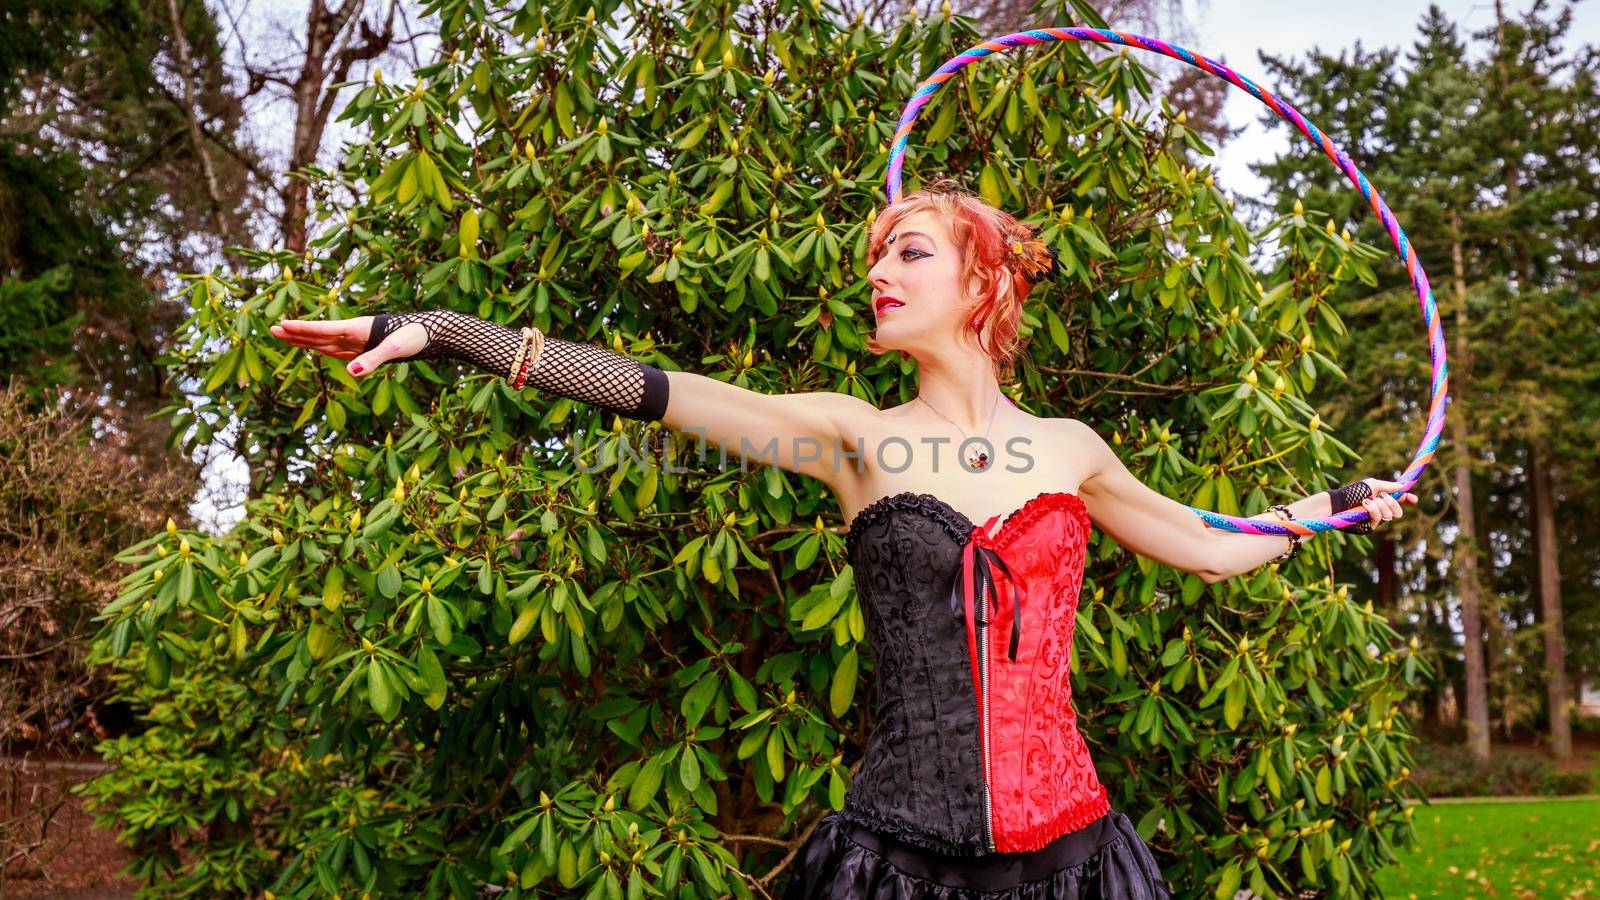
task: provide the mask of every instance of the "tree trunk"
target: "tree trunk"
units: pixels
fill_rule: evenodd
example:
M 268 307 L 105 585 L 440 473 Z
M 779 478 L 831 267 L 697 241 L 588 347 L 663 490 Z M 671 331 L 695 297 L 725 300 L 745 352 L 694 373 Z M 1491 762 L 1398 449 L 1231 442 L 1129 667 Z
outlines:
M 310 0 L 305 35 L 306 47 L 300 71 L 291 87 L 296 114 L 288 170 L 281 194 L 283 205 L 281 226 L 285 249 L 299 254 L 305 250 L 308 238 L 306 220 L 309 210 L 309 183 L 297 173 L 315 163 L 335 100 L 335 91 L 324 84 L 344 82 L 355 62 L 375 58 L 392 44 L 393 24 L 397 4 L 392 0 L 381 32 L 374 31 L 361 17 L 365 0 L 344 0 L 337 9 L 328 9 L 321 0 Z
M 1455 475 L 1457 516 L 1459 531 L 1456 563 L 1464 636 L 1465 697 L 1462 712 L 1466 726 L 1468 746 L 1475 758 L 1486 763 L 1490 755 L 1490 737 L 1482 618 L 1479 592 L 1478 543 L 1467 428 L 1464 415 L 1459 411 L 1450 417 L 1451 440 L 1456 452 Z M 1467 295 L 1459 213 L 1451 212 L 1453 284 L 1457 307 L 1454 326 L 1453 368 L 1462 376 L 1456 381 L 1458 398 L 1469 367 L 1467 335 Z
M 1397 582 L 1397 543 L 1390 537 L 1379 539 L 1377 548 L 1378 584 L 1377 606 L 1390 614 L 1392 621 L 1397 610 L 1398 599 Z
M 1551 749 L 1557 759 L 1566 760 L 1572 757 L 1572 741 L 1568 686 L 1566 675 L 1566 653 L 1560 583 L 1559 542 L 1556 532 L 1556 500 L 1553 489 L 1549 451 L 1542 441 L 1536 441 L 1531 452 L 1531 476 L 1538 561 L 1537 570 L 1545 654 L 1545 673 L 1549 711 Z

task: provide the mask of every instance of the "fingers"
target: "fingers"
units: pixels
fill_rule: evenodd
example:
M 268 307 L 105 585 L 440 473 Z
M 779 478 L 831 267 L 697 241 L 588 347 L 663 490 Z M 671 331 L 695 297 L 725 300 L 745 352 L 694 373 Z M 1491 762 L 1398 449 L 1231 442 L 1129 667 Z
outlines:
M 346 359 L 354 358 L 360 350 L 353 350 L 342 344 L 331 341 L 320 340 L 296 345 L 328 355 L 335 356 Z
M 1403 511 L 1399 501 L 1386 494 L 1378 498 L 1385 508 L 1391 519 L 1397 519 L 1403 516 Z
M 363 316 L 351 319 L 339 320 L 309 320 L 285 319 L 273 324 L 270 330 L 274 335 L 289 340 L 310 340 L 336 338 L 351 338 L 358 337 L 364 340 L 371 330 L 371 316 Z
M 309 320 L 285 319 L 271 325 L 268 331 L 274 336 L 292 345 L 346 359 L 361 351 L 371 331 L 374 316 L 362 316 L 345 320 Z
M 1386 494 L 1362 500 L 1362 507 L 1368 514 L 1370 519 L 1374 525 L 1387 521 L 1403 517 L 1403 510 L 1399 502 Z
M 1371 489 L 1375 497 L 1381 496 L 1386 498 L 1391 494 L 1405 490 L 1405 486 L 1399 482 L 1389 481 L 1373 478 L 1362 479 Z M 1403 502 L 1414 504 L 1418 502 L 1417 496 L 1413 493 L 1406 492 L 1396 500 Z

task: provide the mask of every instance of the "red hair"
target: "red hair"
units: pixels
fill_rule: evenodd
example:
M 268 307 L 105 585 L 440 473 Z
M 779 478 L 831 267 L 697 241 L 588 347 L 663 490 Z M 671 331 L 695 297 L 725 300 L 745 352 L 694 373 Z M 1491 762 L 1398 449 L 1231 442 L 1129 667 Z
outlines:
M 1012 380 L 1016 356 L 1021 349 L 1020 320 L 1022 307 L 1033 285 L 1014 264 L 1013 242 L 1030 233 L 1029 227 L 1011 215 L 990 205 L 952 179 L 940 179 L 922 190 L 905 195 L 882 210 L 868 235 L 867 265 L 869 269 L 882 257 L 885 240 L 908 215 L 925 210 L 943 221 L 952 236 L 961 261 L 961 278 L 964 289 L 974 282 L 981 284 L 981 298 L 968 316 L 967 326 L 975 331 L 982 351 L 989 356 L 1002 383 Z M 876 355 L 890 350 L 869 336 L 866 342 L 867 349 Z

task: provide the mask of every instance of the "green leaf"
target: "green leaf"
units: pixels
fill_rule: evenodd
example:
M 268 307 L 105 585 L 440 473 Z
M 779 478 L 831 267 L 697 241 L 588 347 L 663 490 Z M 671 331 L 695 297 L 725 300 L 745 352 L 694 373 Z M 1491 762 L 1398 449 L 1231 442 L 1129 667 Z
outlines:
M 525 639 L 539 619 L 539 610 L 530 605 L 520 611 L 509 630 L 508 643 L 512 645 L 518 644 Z
M 693 150 L 705 136 L 710 124 L 709 120 L 703 120 L 701 123 L 690 129 L 688 133 L 676 144 L 675 148 L 681 151 Z
M 1215 900 L 1232 900 L 1239 891 L 1242 875 L 1238 862 L 1232 862 L 1226 868 L 1214 892 Z
M 702 213 L 709 215 L 717 213 L 732 195 L 737 182 L 731 179 L 724 179 L 719 182 L 709 198 L 702 205 Z
M 692 747 L 685 746 L 680 754 L 679 777 L 685 789 L 692 792 L 698 789 L 701 779 L 701 769 L 698 757 Z
M 661 755 L 657 754 L 651 757 L 643 766 L 630 787 L 628 804 L 630 808 L 636 811 L 643 811 L 655 796 L 660 787 L 663 775 L 663 765 L 661 761 Z
M 426 689 L 423 700 L 431 708 L 436 710 L 440 708 L 447 696 L 448 684 L 445 674 L 438 658 L 430 646 L 424 643 L 418 651 L 417 664 L 418 673 Z
M 769 730 L 766 746 L 766 760 L 774 780 L 779 782 L 783 780 L 785 772 L 784 766 L 786 758 L 782 727 L 774 727 Z
M 1324 805 L 1333 803 L 1332 778 L 1332 769 L 1327 766 L 1321 766 L 1318 771 L 1315 781 L 1315 794 L 1318 801 Z
M 737 672 L 730 669 L 728 675 L 731 693 L 740 706 L 748 712 L 754 712 L 758 705 L 758 697 L 754 686 Z
M 386 498 L 377 504 L 366 518 L 362 530 L 362 538 L 370 541 L 385 534 L 396 520 L 401 511 L 401 506 L 391 498 Z
M 1112 257 L 1116 255 L 1100 234 L 1094 223 L 1080 218 L 1071 222 L 1070 227 L 1089 247 L 1101 256 Z
M 447 646 L 452 642 L 453 628 L 449 612 L 438 596 L 429 594 L 426 601 L 428 619 L 436 641 L 442 646 Z
M 398 569 L 392 565 L 386 565 L 378 571 L 375 581 L 381 595 L 388 599 L 393 599 L 398 595 L 402 585 L 402 577 Z
M 708 674 L 700 678 L 685 694 L 682 704 L 682 709 L 687 727 L 692 728 L 698 724 L 710 707 L 717 694 L 718 682 L 714 675 Z
M 842 717 L 851 705 L 856 687 L 858 671 L 858 657 L 856 648 L 852 647 L 841 660 L 835 672 L 830 694 L 830 709 L 836 717 Z
M 951 96 L 944 100 L 932 125 L 928 130 L 924 139 L 925 143 L 930 146 L 936 146 L 944 143 L 954 132 L 959 120 L 958 115 L 959 97 Z
M 835 810 L 842 810 L 847 790 L 844 780 L 837 771 L 831 771 L 829 775 L 828 793 L 830 806 Z
M 1054 309 L 1046 308 L 1048 329 L 1052 342 L 1063 354 L 1070 353 L 1070 341 L 1068 333 Z
M 986 163 L 982 169 L 978 180 L 980 197 L 992 206 L 999 207 L 1003 205 L 1001 178 L 993 163 Z
M 372 659 L 368 664 L 368 680 L 369 700 L 372 707 L 385 721 L 392 721 L 399 710 L 399 704 L 385 674 L 386 664 Z
M 1225 693 L 1224 714 L 1225 723 L 1230 730 L 1237 728 L 1242 719 L 1247 695 L 1246 690 L 1246 682 L 1242 679 L 1235 679 L 1226 689 Z

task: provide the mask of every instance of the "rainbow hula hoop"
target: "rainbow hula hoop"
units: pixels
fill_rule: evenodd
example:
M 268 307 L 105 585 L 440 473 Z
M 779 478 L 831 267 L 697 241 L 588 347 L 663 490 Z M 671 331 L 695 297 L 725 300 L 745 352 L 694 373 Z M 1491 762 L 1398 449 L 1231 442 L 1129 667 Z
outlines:
M 1060 41 L 1086 41 L 1135 47 L 1178 59 L 1247 91 L 1317 144 L 1359 190 L 1380 217 L 1412 279 L 1428 331 L 1433 373 L 1431 403 L 1427 426 L 1412 463 L 1397 481 L 1405 487 L 1388 495 L 1397 499 L 1412 488 L 1431 462 L 1441 436 L 1449 398 L 1445 342 L 1430 284 L 1411 243 L 1388 207 L 1348 156 L 1289 104 L 1277 98 L 1220 62 L 1153 38 L 1111 30 L 1071 27 L 1034 29 L 983 42 L 950 59 L 919 85 L 902 113 L 889 156 L 887 191 L 890 204 L 899 198 L 905 150 L 913 124 L 930 99 L 957 71 L 994 53 L 1018 46 Z M 1237 533 L 1280 535 L 1307 535 L 1356 525 L 1371 518 L 1359 507 L 1327 517 L 1276 522 L 1241 518 L 1189 506 L 1210 528 Z

